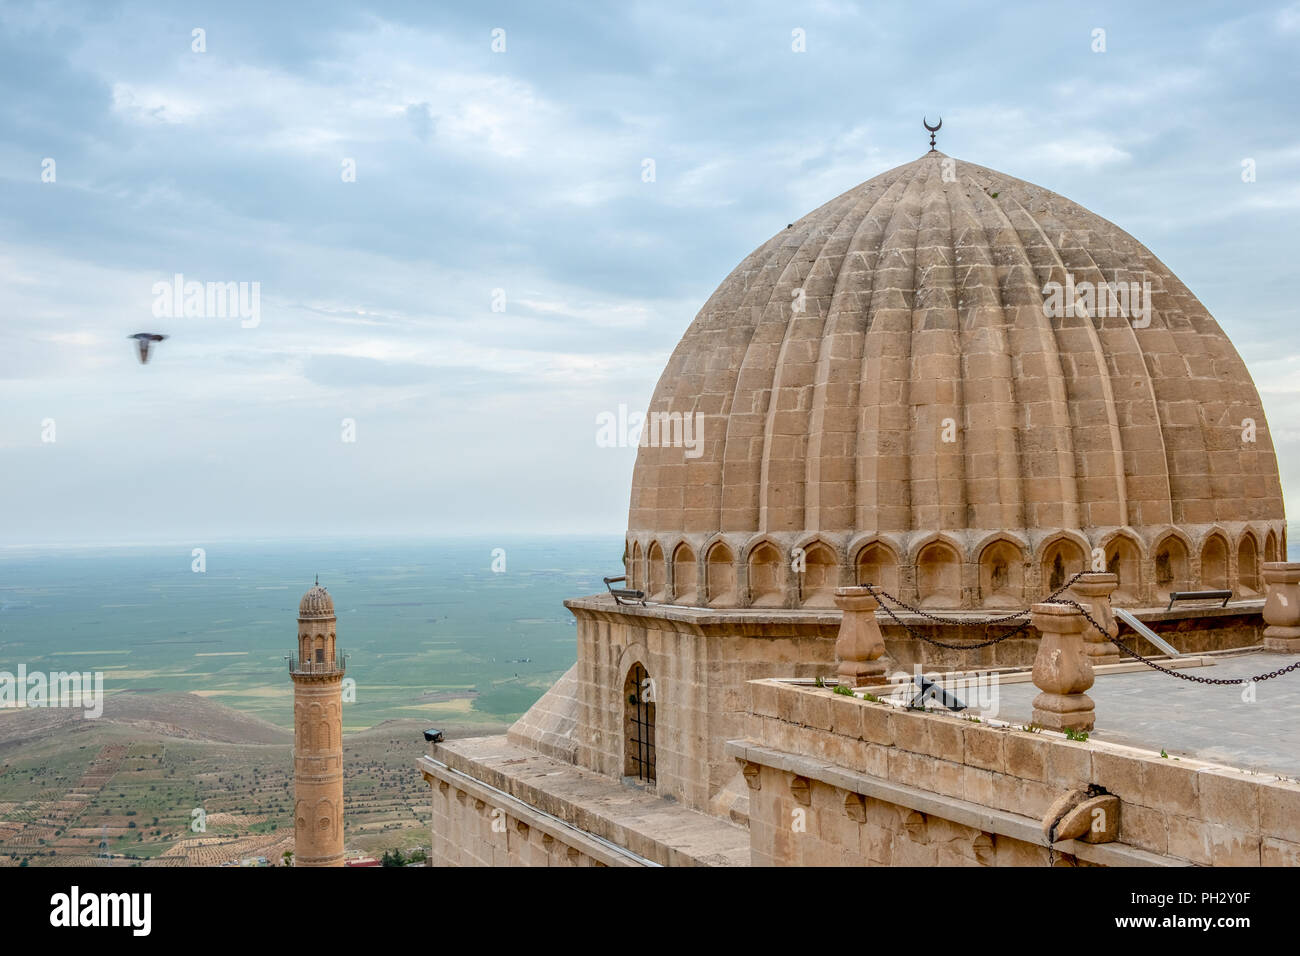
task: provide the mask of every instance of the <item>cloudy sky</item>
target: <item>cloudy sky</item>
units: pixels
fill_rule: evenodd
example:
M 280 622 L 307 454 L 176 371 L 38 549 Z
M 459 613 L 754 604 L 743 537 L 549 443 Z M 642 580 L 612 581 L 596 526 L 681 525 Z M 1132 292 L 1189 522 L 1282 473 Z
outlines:
M 1295 300 L 1300 202 L 1300 4 L 1173 4 L 1170 14 L 1129 4 L 711 3 L 310 3 L 4 3 L 0 19 L 0 545 L 376 533 L 622 532 L 635 449 L 596 447 L 596 415 L 646 405 L 666 357 L 713 288 L 754 246 L 841 191 L 926 151 L 921 114 L 942 115 L 941 150 L 1043 185 L 1118 223 L 1158 254 L 1208 306 L 1242 353 L 1262 392 L 1293 511 L 1300 501 L 1300 359 Z M 154 318 L 155 287 L 181 273 L 187 281 L 260 283 L 258 324 L 219 316 Z M 171 335 L 145 367 L 135 360 L 127 334 L 157 327 Z M 1242 182 L 1242 160 L 1255 160 L 1256 182 Z M 343 419 L 355 421 L 355 442 L 342 441 Z M 1093 52 L 1095 29 L 1105 29 L 1105 52 Z

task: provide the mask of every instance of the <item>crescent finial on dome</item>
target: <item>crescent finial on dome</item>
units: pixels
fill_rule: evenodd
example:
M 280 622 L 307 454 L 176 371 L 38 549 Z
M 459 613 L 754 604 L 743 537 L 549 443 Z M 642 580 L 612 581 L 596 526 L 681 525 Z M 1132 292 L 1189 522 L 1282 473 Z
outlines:
M 937 125 L 931 127 L 928 123 L 928 117 L 923 116 L 923 125 L 930 133 L 930 151 L 936 151 L 935 134 L 942 126 L 942 118 L 940 117 Z

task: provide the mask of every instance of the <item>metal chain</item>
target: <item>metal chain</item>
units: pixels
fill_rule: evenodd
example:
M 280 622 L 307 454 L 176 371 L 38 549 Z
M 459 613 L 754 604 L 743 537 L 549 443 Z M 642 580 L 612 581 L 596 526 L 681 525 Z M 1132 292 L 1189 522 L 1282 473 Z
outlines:
M 1267 673 L 1245 678 L 1210 678 L 1180 672 L 1160 665 L 1140 655 L 1116 637 L 1112 637 L 1092 616 L 1087 607 L 1076 601 L 1058 597 L 1086 573 L 1079 572 L 1042 602 L 1074 607 L 1100 635 L 1126 654 L 1156 671 L 1190 682 L 1217 686 L 1246 685 L 1279 677 L 1300 669 L 1300 661 Z M 922 634 L 900 619 L 886 603 L 880 601 L 880 607 L 892 621 L 913 637 L 935 646 L 955 650 L 973 650 L 989 646 L 1008 639 L 1024 630 L 1032 622 L 1028 619 L 1002 636 L 975 643 L 957 644 L 940 641 Z M 975 622 L 934 615 L 908 604 L 868 583 L 866 587 L 873 597 L 883 597 L 896 605 L 937 623 L 958 626 L 966 626 Z M 985 635 L 991 626 L 1013 620 L 1031 612 L 1030 608 L 1012 614 L 983 621 Z
M 1050 602 L 1072 606 L 1079 610 L 1090 624 L 1110 642 L 1114 644 L 1125 653 L 1149 667 L 1162 673 L 1190 682 L 1211 685 L 1244 685 L 1271 679 L 1300 669 L 1300 661 L 1279 669 L 1263 674 L 1245 678 L 1212 678 L 1183 673 L 1160 665 L 1144 657 L 1116 638 L 1111 638 L 1084 607 L 1077 602 L 1069 600 L 1059 600 Z
M 877 591 L 898 606 L 937 623 L 960 626 L 972 623 L 971 621 L 954 618 L 948 618 L 933 614 L 911 605 L 871 584 L 864 585 L 871 590 L 874 596 Z M 1002 616 L 982 621 L 988 626 L 1007 622 L 1030 613 L 1033 608 L 1027 608 Z M 1049 602 L 1067 590 L 1087 572 L 1079 571 L 1044 600 Z
M 892 609 L 882 602 L 879 606 L 893 622 L 904 629 L 908 634 L 917 639 L 938 647 L 956 650 L 970 650 L 982 648 L 1005 640 L 1024 629 L 1027 622 L 999 637 L 976 643 L 954 644 L 937 640 L 915 630 L 907 623 L 899 619 Z
M 990 627 L 1008 622 L 1029 614 L 1033 608 L 1028 608 L 1000 617 L 974 621 L 938 616 L 908 604 L 871 584 L 864 585 L 872 595 L 878 599 L 882 597 L 904 609 L 936 623 L 954 626 L 964 626 L 983 623 L 986 636 Z M 1032 622 L 1028 619 L 1001 636 L 975 643 L 954 644 L 937 640 L 914 630 L 909 624 L 900 620 L 891 608 L 882 601 L 880 607 L 892 621 L 914 638 L 939 647 L 956 650 L 971 650 L 986 647 L 1006 640 L 1024 631 Z M 1045 601 L 1052 602 L 1086 573 L 1081 571 L 1072 576 L 1069 580 L 1049 596 Z

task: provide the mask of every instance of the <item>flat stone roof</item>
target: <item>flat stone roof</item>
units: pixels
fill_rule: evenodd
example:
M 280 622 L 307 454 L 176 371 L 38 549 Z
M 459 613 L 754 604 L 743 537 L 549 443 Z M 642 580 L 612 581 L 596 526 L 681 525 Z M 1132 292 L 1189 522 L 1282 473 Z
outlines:
M 1242 685 L 1217 686 L 1190 682 L 1145 668 L 1137 671 L 1099 675 L 1088 693 L 1095 703 L 1096 727 L 1092 735 L 1096 739 L 1158 752 L 1163 748 L 1171 757 L 1184 756 L 1258 772 L 1300 779 L 1300 670 L 1256 684 L 1254 702 L 1242 701 Z M 1215 665 L 1188 669 L 1180 673 L 1216 679 L 1239 678 L 1270 672 L 1295 662 L 1295 656 L 1263 651 L 1211 657 Z M 1000 683 L 998 719 L 1017 724 L 1029 723 L 1033 699 L 1040 690 L 1030 682 L 1012 683 Z
M 554 816 L 573 826 L 663 865 L 749 866 L 750 858 L 748 830 L 725 820 L 700 813 L 652 793 L 508 742 L 506 736 L 483 736 L 431 744 L 429 757 L 505 792 L 540 811 Z

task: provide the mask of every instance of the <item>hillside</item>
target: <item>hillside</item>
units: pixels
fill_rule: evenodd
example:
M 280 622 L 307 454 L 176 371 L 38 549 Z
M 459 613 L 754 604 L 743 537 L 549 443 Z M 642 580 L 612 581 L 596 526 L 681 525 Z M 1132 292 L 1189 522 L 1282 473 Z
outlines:
M 88 721 L 82 710 L 73 708 L 22 708 L 0 711 L 0 747 L 12 741 L 26 740 L 70 730 L 72 725 L 101 721 L 135 729 L 144 733 L 183 739 L 252 744 L 286 744 L 292 742 L 292 732 L 262 719 L 244 714 L 211 699 L 184 693 L 142 693 L 129 691 L 105 697 L 103 716 Z
M 260 854 L 275 860 L 293 847 L 292 820 L 293 783 L 292 732 L 202 697 L 181 693 L 123 693 L 107 699 L 102 717 L 88 720 L 78 711 L 36 708 L 0 711 L 0 865 L 210 865 Z M 428 789 L 414 765 L 424 748 L 424 720 L 390 720 L 344 738 L 346 847 L 353 853 L 379 854 L 390 848 L 408 849 L 428 844 Z M 502 728 L 442 726 L 450 737 L 497 731 Z M 196 832 L 195 821 L 201 817 L 205 829 Z

